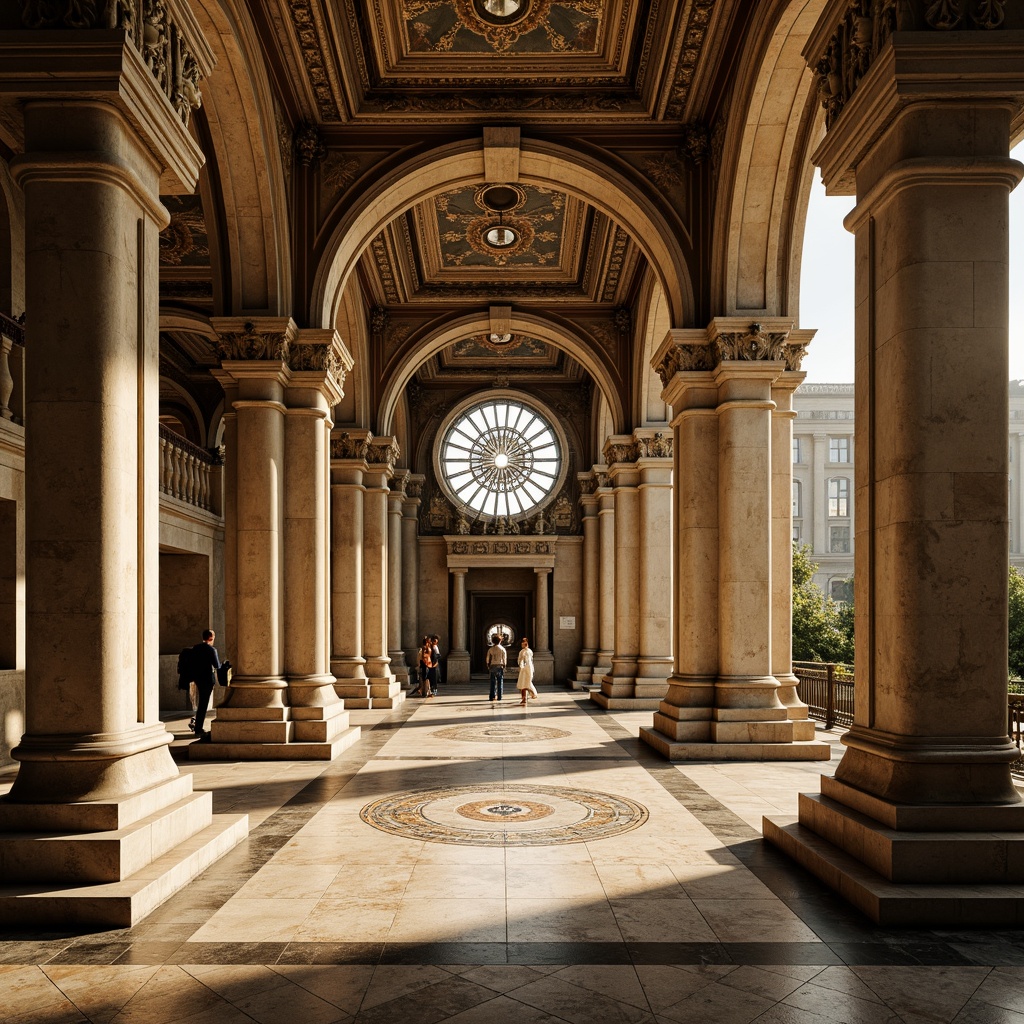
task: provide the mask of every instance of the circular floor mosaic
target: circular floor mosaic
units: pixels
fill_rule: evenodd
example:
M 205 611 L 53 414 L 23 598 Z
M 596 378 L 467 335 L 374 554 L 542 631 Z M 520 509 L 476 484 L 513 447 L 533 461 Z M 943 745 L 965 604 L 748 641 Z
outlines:
M 481 742 L 504 743 L 532 742 L 564 738 L 572 735 L 567 731 L 550 727 L 519 724 L 479 723 L 470 725 L 448 727 L 435 731 L 432 735 L 440 739 L 454 740 L 464 742 Z
M 409 839 L 459 845 L 490 846 L 556 845 L 587 842 L 618 835 L 642 825 L 648 818 L 648 809 L 633 800 L 596 791 L 526 784 L 446 787 L 392 796 L 369 803 L 359 813 L 363 821 L 380 830 Z

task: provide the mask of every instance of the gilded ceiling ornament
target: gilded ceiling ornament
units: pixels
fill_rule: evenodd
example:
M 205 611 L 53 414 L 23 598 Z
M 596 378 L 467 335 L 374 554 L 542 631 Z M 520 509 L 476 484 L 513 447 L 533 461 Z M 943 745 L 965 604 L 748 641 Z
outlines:
M 595 52 L 603 13 L 602 0 L 525 0 L 518 10 L 505 17 L 496 11 L 490 13 L 479 0 L 404 0 L 403 15 L 408 35 L 408 48 L 414 52 L 478 52 L 480 39 L 485 40 L 496 54 L 522 53 Z
M 285 332 L 276 331 L 266 332 L 259 332 L 252 322 L 246 322 L 242 332 L 230 332 L 220 335 L 217 342 L 217 355 L 222 360 L 271 360 L 288 362 L 290 346 Z

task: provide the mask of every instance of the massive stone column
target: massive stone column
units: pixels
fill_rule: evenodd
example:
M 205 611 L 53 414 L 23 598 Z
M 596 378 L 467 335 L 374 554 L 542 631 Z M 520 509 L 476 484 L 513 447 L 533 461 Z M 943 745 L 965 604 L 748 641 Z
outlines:
M 633 697 L 639 642 L 638 604 L 639 582 L 639 493 L 637 489 L 639 472 L 636 466 L 637 448 L 631 435 L 612 435 L 607 440 L 603 452 L 614 497 L 614 583 L 613 598 L 614 618 L 611 665 L 601 680 L 601 690 L 591 697 L 603 707 L 609 707 L 611 699 Z
M 539 567 L 534 569 L 535 575 L 535 635 L 532 639 L 534 652 L 535 681 L 540 684 L 550 684 L 554 682 L 554 659 L 551 647 L 551 636 L 549 606 L 550 576 L 553 570 L 549 567 Z
M 671 331 L 654 361 L 665 385 L 664 400 L 678 412 L 674 421 L 676 452 L 675 522 L 682 556 L 673 563 L 679 626 L 675 633 L 674 670 L 668 691 L 650 728 L 641 730 L 641 738 L 672 759 L 763 760 L 829 759 L 829 744 L 796 739 L 796 727 L 778 696 L 779 683 L 772 674 L 772 494 L 773 450 L 784 463 L 776 471 L 791 480 L 791 451 L 774 447 L 772 386 L 788 369 L 797 370 L 807 339 L 799 333 L 790 340 L 791 320 L 751 322 L 738 318 L 717 318 L 705 332 Z
M 468 683 L 470 679 L 470 657 L 467 645 L 467 607 L 466 578 L 468 569 L 461 567 L 449 569 L 452 580 L 452 646 L 448 653 L 446 667 L 447 671 L 446 682 L 455 683 Z
M 671 667 L 670 605 L 671 515 L 671 442 L 650 428 L 638 428 L 633 434 L 609 438 L 604 454 L 615 495 L 615 639 L 610 671 L 601 679 L 601 691 L 592 695 L 593 700 L 606 709 L 657 709 L 666 689 Z
M 580 473 L 579 477 L 582 494 L 580 500 L 583 535 L 583 563 L 582 628 L 583 645 L 576 671 L 575 685 L 579 689 L 591 682 L 597 658 L 599 603 L 599 573 L 600 565 L 598 509 L 599 500 L 594 493 L 595 481 L 592 473 Z
M 369 441 L 366 472 L 364 476 L 363 561 L 363 654 L 373 707 L 393 707 L 404 701 L 404 693 L 392 670 L 388 647 L 388 482 L 393 475 L 399 452 L 397 442 L 391 437 L 376 437 Z
M 337 432 L 331 442 L 331 671 L 336 678 L 335 690 L 350 708 L 370 708 L 370 692 L 363 653 L 363 586 L 364 478 L 371 435 L 368 431 L 346 431 Z
M 420 474 L 410 474 L 406 486 L 406 496 L 403 502 L 402 536 L 402 644 L 409 666 L 414 665 L 421 638 L 417 612 L 417 600 L 419 584 L 419 550 L 418 543 L 419 511 L 421 503 L 421 492 L 425 477 Z
M 615 497 L 607 473 L 607 467 L 603 464 L 594 468 L 595 478 L 598 486 L 595 492 L 598 502 L 599 564 L 598 596 L 599 600 L 598 613 L 599 630 L 596 659 L 592 678 L 598 682 L 610 671 L 615 639 Z
M 199 81 L 212 68 L 212 55 L 186 8 L 153 26 L 163 40 L 174 31 L 182 61 L 157 82 L 114 10 L 112 28 L 87 4 L 74 17 L 74 30 L 24 32 L 13 45 L 0 39 L 0 92 L 24 139 L 24 152 L 10 163 L 24 197 L 28 335 L 25 484 L 26 732 L 12 755 L 21 763 L 12 790 L 0 804 L 0 918 L 5 922 L 95 927 L 132 925 L 246 835 L 246 816 L 213 819 L 209 793 L 192 793 L 191 776 L 179 774 L 168 750 L 170 738 L 158 716 L 158 290 L 159 232 L 168 222 L 161 191 L 194 191 L 203 157 L 186 129 Z M 26 25 L 57 25 L 51 9 L 31 0 L 21 6 Z M 83 51 L 94 73 L 83 95 Z
M 964 11 L 960 33 L 929 32 L 938 11 L 918 9 L 917 32 L 877 33 L 885 48 L 860 54 L 865 73 L 826 92 L 828 133 L 814 156 L 830 190 L 857 193 L 858 204 L 845 223 L 856 236 L 856 714 L 836 776 L 822 778 L 820 794 L 801 796 L 799 825 L 765 818 L 765 835 L 883 924 L 1017 926 L 1024 922 L 1024 807 L 1008 773 L 1017 752 L 1007 736 L 1007 443 L 1008 196 L 1024 169 L 1008 157 L 1012 121 L 1024 94 L 1024 32 L 984 31 L 1002 4 Z M 820 24 L 804 52 L 828 84 L 828 70 L 847 58 L 845 29 Z M 1023 28 L 1019 9 L 1006 16 Z
M 406 663 L 402 640 L 403 590 L 403 567 L 404 547 L 402 533 L 403 509 L 406 483 L 410 474 L 407 470 L 397 472 L 390 482 L 388 500 L 388 651 L 392 670 L 401 685 L 407 689 L 409 680 L 409 669 Z
M 794 739 L 813 740 L 816 726 L 808 717 L 808 707 L 797 695 L 798 680 L 793 672 L 792 653 L 792 590 L 793 532 L 792 499 L 793 479 L 792 464 L 793 422 L 796 416 L 793 406 L 793 395 L 807 374 L 788 371 L 781 374 L 773 384 L 771 394 L 775 407 L 772 416 L 771 464 L 772 468 L 772 673 L 779 684 L 778 696 L 794 724 Z M 814 333 L 793 331 L 790 338 L 795 340 L 804 335 L 808 344 Z

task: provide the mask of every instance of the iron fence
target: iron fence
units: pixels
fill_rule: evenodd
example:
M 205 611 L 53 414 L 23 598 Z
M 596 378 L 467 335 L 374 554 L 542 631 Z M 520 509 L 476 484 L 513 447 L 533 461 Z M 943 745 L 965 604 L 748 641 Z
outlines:
M 795 662 L 792 670 L 798 679 L 797 695 L 808 707 L 810 717 L 824 722 L 827 729 L 835 725 L 852 726 L 854 713 L 854 676 L 852 667 L 835 663 Z

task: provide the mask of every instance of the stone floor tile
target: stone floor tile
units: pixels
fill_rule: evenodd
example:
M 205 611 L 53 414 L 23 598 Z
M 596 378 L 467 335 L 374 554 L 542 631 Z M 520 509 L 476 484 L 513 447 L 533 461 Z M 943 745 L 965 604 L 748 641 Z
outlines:
M 180 967 L 174 966 L 165 966 L 157 969 L 147 982 L 125 1004 L 117 1015 L 112 1018 L 112 1024 L 166 1024 L 217 1009 L 230 1008 L 229 1003 Z M 237 1019 L 229 1012 L 225 1019 Z
M 817 1013 L 840 1024 L 897 1024 L 899 1017 L 892 1009 L 875 999 L 866 999 L 820 986 L 812 982 L 803 985 L 781 1002 Z
M 405 898 L 486 899 L 504 897 L 506 889 L 505 866 L 497 863 L 477 864 L 466 870 L 453 870 L 449 865 L 419 862 L 415 865 L 404 891 Z
M 618 900 L 612 899 L 610 904 L 623 937 L 626 941 L 665 942 L 716 942 L 716 935 L 695 905 L 688 899 L 675 900 L 641 899 Z
M 351 1019 L 349 1014 L 333 1004 L 282 978 L 283 985 L 262 991 L 241 995 L 237 998 L 231 998 L 230 1002 L 249 1017 L 261 1024 L 293 1024 L 297 1021 L 307 1024 L 331 1024 L 336 1021 Z
M 422 965 L 377 965 L 365 991 L 359 1010 L 366 1010 L 405 997 L 414 995 L 424 989 L 449 981 L 453 975 L 437 967 Z
M 787 995 L 799 988 L 803 981 L 750 965 L 742 965 L 722 979 L 720 984 L 762 996 L 775 1002 L 780 1001 Z
M 563 865 L 538 864 L 532 861 L 527 852 L 526 863 L 516 862 L 510 857 L 505 871 L 507 894 L 510 898 L 523 897 L 541 899 L 583 899 L 605 901 L 605 890 L 593 864 L 580 863 L 567 870 Z
M 553 1016 L 538 1008 L 526 1005 L 506 996 L 498 996 L 448 1018 L 446 1024 L 564 1024 L 564 1019 Z
M 627 864 L 619 862 L 606 863 L 598 860 L 594 865 L 608 899 L 681 899 L 688 898 L 670 868 L 663 864 Z
M 358 865 L 347 866 L 340 871 L 322 896 L 327 899 L 350 898 L 400 899 L 405 893 L 409 881 L 417 863 L 413 860 L 407 863 L 371 866 L 367 865 Z
M 156 973 L 157 967 L 114 966 L 108 967 L 53 965 L 42 968 L 43 972 L 68 1000 L 92 1022 L 109 1022 L 121 1009 Z M 2 977 L 0 977 L 0 991 L 4 991 Z
M 817 939 L 815 933 L 805 925 L 779 900 L 709 899 L 695 899 L 693 902 L 710 926 L 719 940 L 725 942 L 811 942 Z
M 509 993 L 522 986 L 528 984 L 549 973 L 548 969 L 515 964 L 502 964 L 469 967 L 460 969 L 461 976 L 474 983 L 501 993 Z
M 650 1020 L 652 1015 L 646 1010 L 561 980 L 561 972 L 515 990 L 514 999 L 573 1024 L 641 1024 Z
M 973 998 L 996 1007 L 1000 1007 L 1019 1013 L 1024 1013 L 1024 968 L 994 968 L 981 982 L 973 994 Z M 915 982 L 908 982 L 908 986 L 913 990 Z
M 47 975 L 44 970 L 36 966 L 0 966 L 0 998 L 4 1020 L 28 1014 L 51 1014 L 60 1019 L 75 1019 L 75 1015 L 82 1016 L 80 1012 L 56 984 Z
M 449 977 L 443 981 L 418 991 L 414 999 L 400 997 L 360 1011 L 353 1020 L 358 1024 L 395 1024 L 398 1020 L 404 1024 L 437 1024 L 465 1011 L 496 998 L 492 990 L 472 983 L 460 977 Z
M 339 874 L 339 869 L 333 866 L 271 864 L 265 866 L 248 880 L 238 891 L 237 897 L 256 899 L 265 898 L 286 899 L 321 898 Z
M 747 1024 L 775 1005 L 775 1000 L 753 993 L 729 987 L 719 981 L 700 988 L 683 1000 L 658 1010 L 659 1015 L 682 1024 Z
M 460 900 L 430 898 L 418 899 L 405 898 L 401 903 L 388 936 L 390 941 L 401 942 L 503 942 L 507 940 L 504 898 Z
M 507 901 L 507 916 L 508 942 L 591 942 L 622 941 L 622 935 L 611 907 L 605 901 L 595 902 L 566 899 L 541 899 L 510 897 Z
M 270 942 L 288 941 L 296 937 L 296 932 L 317 905 L 317 899 L 249 899 L 235 898 L 227 903 L 193 934 L 192 940 L 198 942 L 241 942 L 245 941 Z
M 296 942 L 383 942 L 389 934 L 402 901 L 395 899 L 351 898 L 320 900 L 294 930 L 289 938 Z
M 650 1010 L 650 1006 L 638 976 L 636 968 L 631 965 L 577 965 L 567 967 L 551 975 L 555 979 L 567 982 L 587 990 L 596 992 L 619 1002 L 623 1002 L 645 1010 Z

